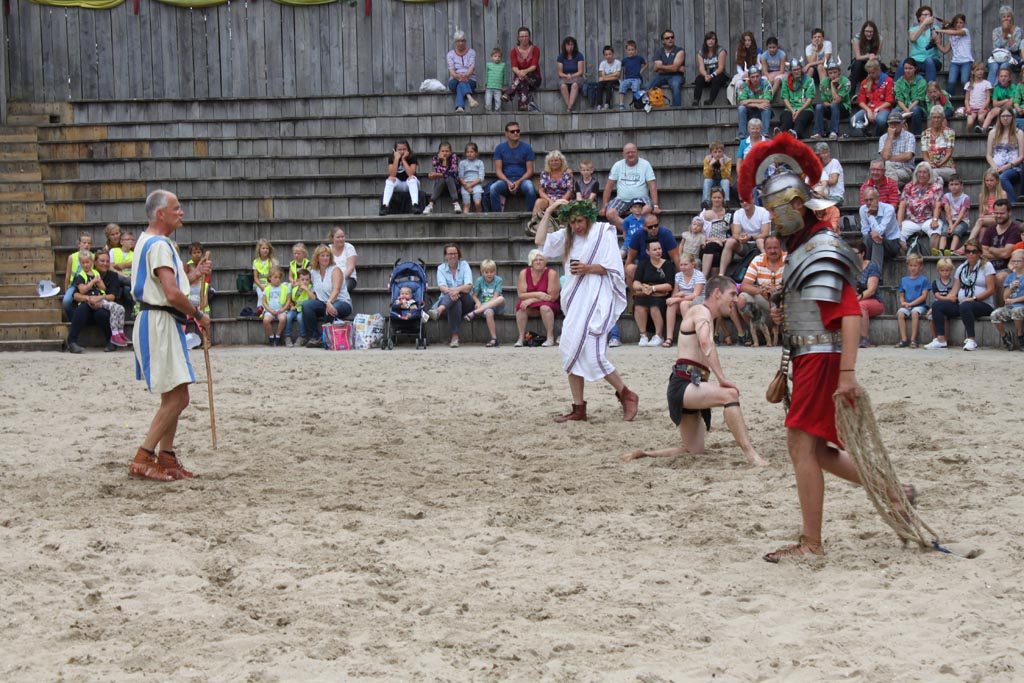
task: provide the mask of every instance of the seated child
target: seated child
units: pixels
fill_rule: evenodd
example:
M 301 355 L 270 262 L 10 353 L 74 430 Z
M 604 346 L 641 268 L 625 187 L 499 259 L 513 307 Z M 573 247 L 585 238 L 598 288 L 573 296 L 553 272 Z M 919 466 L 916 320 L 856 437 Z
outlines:
M 957 303 L 957 296 L 952 294 L 953 286 L 954 282 L 953 277 L 954 268 L 951 258 L 939 258 L 936 264 L 938 276 L 932 283 L 930 291 L 932 295 L 933 303 L 937 301 L 946 301 Z M 932 320 L 932 311 L 928 310 L 927 320 Z M 933 336 L 935 332 L 934 321 L 932 326 Z
M 469 322 L 479 315 L 484 317 L 489 333 L 489 340 L 485 346 L 491 348 L 499 346 L 496 334 L 496 323 L 494 319 L 495 314 L 503 310 L 505 300 L 502 294 L 503 279 L 496 274 L 497 269 L 494 260 L 487 259 L 482 261 L 480 266 L 481 276 L 475 281 L 471 294 L 475 304 L 475 309 L 463 318 Z
M 409 286 L 403 286 L 399 288 L 399 293 L 392 305 L 392 312 L 399 318 L 403 320 L 409 320 L 419 315 L 425 322 L 429 320 L 429 314 L 421 309 L 414 295 L 413 288 Z
M 927 277 L 921 274 L 923 263 L 922 257 L 916 254 L 910 254 L 906 259 L 908 274 L 901 278 L 898 290 L 898 297 L 899 307 L 897 313 L 898 323 L 901 340 L 896 348 L 918 348 L 918 338 L 920 317 L 927 314 L 929 308 L 927 303 L 930 283 Z M 908 339 L 906 323 L 906 317 L 911 317 L 911 331 Z
M 580 176 L 575 182 L 575 198 L 578 200 L 585 200 L 597 204 L 600 188 L 599 182 L 597 178 L 594 174 L 594 167 L 593 162 L 586 160 L 581 162 L 580 167 Z
M 283 346 L 282 337 L 287 321 L 287 313 L 291 306 L 289 285 L 283 282 L 283 270 L 277 266 L 273 266 L 270 270 L 268 278 L 268 285 L 264 288 L 260 303 L 263 309 L 263 326 L 268 339 L 268 346 Z M 277 329 L 275 335 L 272 324 L 275 319 L 277 320 Z
M 620 98 L 619 109 L 623 111 L 626 107 L 626 92 L 632 92 L 633 97 L 643 89 L 643 72 L 646 68 L 646 61 L 643 56 L 638 55 L 637 44 L 633 39 L 625 42 L 625 56 L 622 61 L 623 75 L 619 88 Z
M 293 259 L 289 262 L 289 283 L 293 288 L 299 277 L 299 271 L 302 269 L 308 269 L 310 262 L 307 249 L 303 242 L 298 242 L 292 246 Z
M 732 161 L 725 154 L 723 142 L 715 140 L 710 143 L 709 150 L 703 161 L 703 175 L 702 208 L 710 208 L 710 193 L 712 188 L 717 186 L 722 188 L 726 204 L 730 199 Z
M 99 306 L 109 312 L 111 338 L 109 342 L 116 347 L 125 347 L 130 343 L 124 333 L 125 311 L 124 307 L 114 301 L 120 294 L 120 279 L 115 271 L 108 269 L 102 274 L 94 268 L 94 257 L 90 251 L 79 257 L 80 271 L 72 282 L 73 292 L 88 297 L 100 297 Z M 104 261 L 109 266 L 109 253 L 102 252 L 96 257 L 96 261 Z M 77 305 L 88 305 L 87 302 L 81 302 Z M 108 346 L 106 351 L 115 350 Z
M 944 194 L 941 203 L 941 211 L 944 219 L 940 224 L 940 235 L 938 250 L 948 256 L 952 255 L 952 250 L 958 248 L 960 242 L 965 241 L 971 232 L 971 226 L 969 222 L 969 214 L 971 206 L 971 199 L 963 190 L 963 181 L 960 175 L 954 174 L 949 177 L 948 186 L 949 191 Z
M 301 315 L 303 303 L 314 297 L 311 284 L 311 275 L 309 270 L 304 267 L 297 270 L 297 280 L 291 288 L 290 298 L 292 307 L 287 311 L 287 320 L 285 330 L 286 343 L 289 347 L 294 346 L 292 334 L 292 324 L 298 319 L 299 346 L 304 347 L 308 341 L 308 335 Z
M 991 321 L 995 324 L 1003 344 L 1007 350 L 1022 350 L 1021 342 L 1024 337 L 1024 248 L 1013 251 L 1008 263 L 1011 272 L 1007 276 L 1004 282 L 1003 306 L 994 310 L 990 316 Z M 1005 323 L 1013 320 L 1016 336 L 1015 340 L 1006 330 Z
M 679 239 L 681 246 L 681 254 L 689 254 L 695 258 L 699 258 L 700 253 L 706 241 L 706 236 L 704 232 L 704 222 L 701 216 L 699 215 L 692 218 L 689 232 L 682 234 Z
M 620 250 L 623 259 L 626 258 L 628 247 L 634 235 L 644 228 L 644 217 L 642 214 L 645 204 L 645 200 L 638 198 L 632 201 L 629 214 L 625 217 L 621 225 L 624 239 L 623 244 Z
M 478 213 L 482 213 L 483 182 L 485 177 L 485 170 L 483 161 L 478 158 L 478 146 L 472 142 L 468 142 L 465 148 L 465 158 L 458 162 L 458 180 L 464 212 L 468 213 L 470 209 L 470 197 L 472 196 L 473 205 Z
M 211 278 L 211 273 L 203 277 L 198 273 L 193 273 L 194 269 L 204 260 L 204 251 L 201 242 L 194 242 L 189 245 L 189 253 L 190 257 L 185 266 L 186 273 L 189 277 L 190 285 L 189 299 L 192 304 L 198 308 L 201 302 L 202 293 L 205 288 L 207 296 L 207 305 L 202 312 L 210 313 L 209 298 L 209 293 Z
M 63 297 L 62 307 L 69 322 L 74 308 L 74 301 L 73 296 L 76 290 L 72 285 L 73 280 L 81 271 L 81 267 L 80 262 L 81 256 L 87 253 L 91 255 L 92 241 L 91 233 L 81 232 L 79 236 L 78 245 L 78 250 L 71 253 L 66 260 L 65 277 L 65 285 L 66 291 Z

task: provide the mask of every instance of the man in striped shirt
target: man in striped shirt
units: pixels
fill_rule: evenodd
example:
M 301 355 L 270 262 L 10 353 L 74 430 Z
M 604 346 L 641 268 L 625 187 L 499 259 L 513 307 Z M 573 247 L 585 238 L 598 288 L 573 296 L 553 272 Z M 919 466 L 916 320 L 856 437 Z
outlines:
M 881 159 L 877 159 L 870 162 L 869 177 L 860 187 L 859 204 L 865 206 L 865 189 L 874 188 L 878 193 L 880 201 L 896 208 L 899 203 L 900 192 L 897 181 L 885 175 L 885 162 Z
M 785 257 L 779 236 L 773 234 L 764 239 L 764 252 L 753 259 L 740 286 L 742 303 L 741 312 L 748 326 L 753 316 L 755 306 L 760 313 L 759 317 L 766 322 L 770 322 L 770 296 L 781 289 Z

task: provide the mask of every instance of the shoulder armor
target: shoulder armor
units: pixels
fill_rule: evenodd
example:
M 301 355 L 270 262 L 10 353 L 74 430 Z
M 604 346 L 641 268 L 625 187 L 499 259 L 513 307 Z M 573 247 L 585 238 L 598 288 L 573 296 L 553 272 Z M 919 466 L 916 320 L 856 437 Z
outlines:
M 784 274 L 784 284 L 787 290 L 799 291 L 801 298 L 809 300 L 839 302 L 844 281 L 855 287 L 861 270 L 861 260 L 856 252 L 841 238 L 829 232 L 822 231 L 818 233 L 787 255 Z

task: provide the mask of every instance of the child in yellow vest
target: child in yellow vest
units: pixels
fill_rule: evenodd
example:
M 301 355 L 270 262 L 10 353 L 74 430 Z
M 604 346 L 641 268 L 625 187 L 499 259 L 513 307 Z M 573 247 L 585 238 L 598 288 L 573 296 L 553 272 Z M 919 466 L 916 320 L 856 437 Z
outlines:
M 252 262 L 254 289 L 259 301 L 263 292 L 269 283 L 269 275 L 271 268 L 277 266 L 274 249 L 269 240 L 263 238 L 258 241 L 255 252 L 255 256 Z
M 206 306 L 202 307 L 202 312 L 209 314 L 210 312 L 209 296 L 212 273 L 208 274 L 204 277 L 197 275 L 198 279 L 193 282 L 193 270 L 204 260 L 204 251 L 200 242 L 194 242 L 189 245 L 189 259 L 185 265 L 185 270 L 189 278 L 191 286 L 188 300 L 199 309 L 205 291 Z
M 268 286 L 264 289 L 260 304 L 263 309 L 263 326 L 267 336 L 269 346 L 283 346 L 281 337 L 287 322 L 287 314 L 291 306 L 290 289 L 287 283 L 283 283 L 283 270 L 279 267 L 275 266 L 270 269 Z M 276 334 L 274 334 L 273 322 L 276 318 L 277 324 Z
M 292 306 L 287 315 L 287 322 L 285 332 L 288 347 L 295 346 L 292 335 L 292 326 L 295 320 L 298 319 L 299 331 L 299 346 L 304 347 L 309 339 L 301 315 L 303 303 L 314 297 L 312 289 L 310 271 L 306 268 L 300 268 L 297 272 L 297 279 L 291 289 L 291 302 Z
M 92 240 L 91 233 L 83 232 L 79 234 L 78 246 L 78 250 L 69 254 L 66 262 L 65 275 L 65 285 L 66 291 L 62 301 L 62 307 L 70 322 L 74 307 L 74 301 L 73 296 L 75 291 L 71 284 L 74 279 L 81 271 L 80 260 L 81 256 L 87 253 L 91 255 Z
M 301 241 L 292 246 L 292 254 L 293 258 L 289 264 L 289 283 L 293 289 L 298 279 L 299 270 L 308 268 L 310 263 L 306 246 Z

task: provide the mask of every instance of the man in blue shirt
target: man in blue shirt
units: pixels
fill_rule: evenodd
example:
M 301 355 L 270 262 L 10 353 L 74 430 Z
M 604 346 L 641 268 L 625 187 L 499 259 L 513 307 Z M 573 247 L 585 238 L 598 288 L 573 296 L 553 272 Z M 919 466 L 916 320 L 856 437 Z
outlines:
M 521 130 L 518 122 L 512 121 L 505 125 L 505 141 L 496 147 L 493 154 L 496 179 L 488 189 L 491 211 L 502 212 L 501 197 L 519 194 L 523 196 L 526 205 L 524 210 L 532 212 L 537 196 L 536 190 L 531 180 L 534 173 L 535 154 L 531 146 L 520 139 Z
M 904 245 L 901 238 L 901 231 L 896 219 L 895 209 L 890 205 L 880 201 L 878 192 L 873 186 L 863 189 L 861 195 L 864 202 L 859 209 L 860 226 L 869 259 L 882 270 L 885 258 L 893 258 L 899 255 Z
M 638 263 L 649 259 L 647 252 L 647 244 L 649 239 L 657 239 L 661 245 L 663 254 L 674 263 L 678 273 L 679 265 L 679 251 L 678 244 L 671 230 L 660 226 L 658 218 L 655 214 L 649 214 L 645 217 L 644 230 L 635 233 L 627 245 L 627 253 L 625 267 L 627 288 L 631 288 Z
M 654 75 L 648 85 L 648 89 L 668 84 L 672 94 L 672 106 L 678 108 L 682 106 L 681 88 L 684 80 L 685 64 L 685 53 L 682 48 L 676 46 L 674 31 L 667 29 L 661 34 L 662 48 L 654 55 L 653 66 Z

